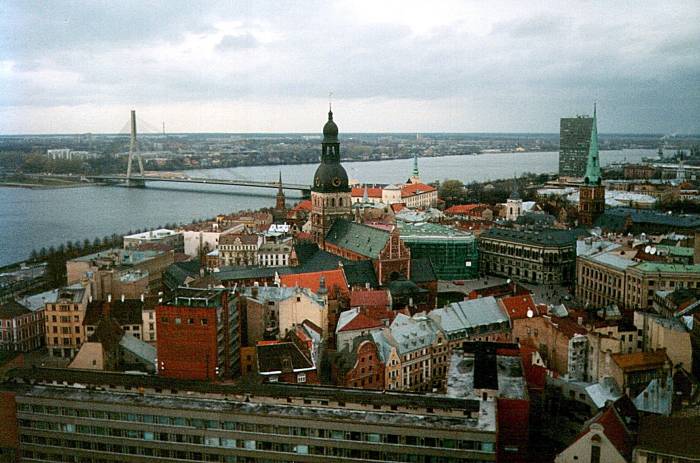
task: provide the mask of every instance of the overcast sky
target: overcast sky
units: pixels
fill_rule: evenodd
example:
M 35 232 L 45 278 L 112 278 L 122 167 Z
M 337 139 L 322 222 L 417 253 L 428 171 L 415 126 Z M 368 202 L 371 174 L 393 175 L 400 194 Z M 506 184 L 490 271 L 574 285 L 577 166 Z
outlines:
M 672 133 L 700 133 L 700 2 L 696 1 L 543 1 L 387 1 L 381 0 L 216 2 L 216 6 L 192 1 L 18 1 L 0 5 L 0 133 L 49 133 L 120 132 L 131 108 L 154 128 L 165 122 L 167 132 L 319 132 L 326 117 L 328 93 L 332 90 L 334 111 L 341 132 L 558 132 L 559 118 L 591 112 L 594 99 L 599 103 L 599 132 Z

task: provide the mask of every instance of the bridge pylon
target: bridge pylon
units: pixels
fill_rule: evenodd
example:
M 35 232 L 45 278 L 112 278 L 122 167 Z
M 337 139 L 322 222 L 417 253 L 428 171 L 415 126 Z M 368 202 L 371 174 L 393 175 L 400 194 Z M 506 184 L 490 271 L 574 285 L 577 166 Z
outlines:
M 130 146 L 128 160 L 126 179 L 126 185 L 129 187 L 145 187 L 143 163 L 138 147 L 136 135 L 136 121 L 135 110 L 131 110 L 131 118 L 130 125 L 131 129 L 130 134 Z M 131 175 L 132 169 L 132 161 L 135 153 L 138 162 L 141 179 L 132 179 Z

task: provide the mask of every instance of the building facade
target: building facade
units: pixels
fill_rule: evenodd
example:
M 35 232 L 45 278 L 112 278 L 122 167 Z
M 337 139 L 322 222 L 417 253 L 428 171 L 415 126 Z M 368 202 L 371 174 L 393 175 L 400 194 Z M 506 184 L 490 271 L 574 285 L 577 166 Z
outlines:
M 257 264 L 257 252 L 262 243 L 262 238 L 258 235 L 250 233 L 231 233 L 220 236 L 217 248 L 219 252 L 219 262 L 221 266 L 251 266 Z
M 1 441 L 4 448 L 18 455 L 25 461 L 61 461 L 67 453 L 86 463 L 102 461 L 187 461 L 232 462 L 282 461 L 330 463 L 369 461 L 384 462 L 394 461 L 424 463 L 441 460 L 468 463 L 496 461 L 496 404 L 492 401 L 424 396 L 389 392 L 275 384 L 258 385 L 254 396 L 240 386 L 194 383 L 162 378 L 98 372 L 23 370 L 15 372 L 10 384 L 3 386 L 2 419 L 7 425 Z M 55 385 L 66 381 L 69 387 Z
M 211 380 L 227 377 L 237 377 L 240 373 L 240 323 L 237 302 L 227 289 L 200 289 L 180 288 L 171 302 L 156 306 L 158 369 L 158 375 L 171 378 L 203 380 Z
M 56 300 L 46 303 L 44 314 L 46 342 L 47 347 L 51 356 L 60 357 L 70 359 L 77 353 L 86 337 L 83 323 L 89 299 L 89 289 L 77 285 L 60 289 Z
M 574 118 L 561 118 L 560 125 L 559 175 L 562 177 L 583 177 L 585 171 L 593 123 L 593 118 L 583 116 L 579 116 Z
M 27 352 L 38 348 L 42 346 L 44 342 L 44 308 L 34 311 L 15 301 L 10 301 L 0 305 L 0 350 L 19 352 Z
M 566 230 L 545 229 L 535 230 L 517 230 L 493 228 L 479 235 L 479 266 L 482 272 L 537 284 L 550 284 L 569 285 L 574 282 L 576 261 L 576 241 L 574 232 Z

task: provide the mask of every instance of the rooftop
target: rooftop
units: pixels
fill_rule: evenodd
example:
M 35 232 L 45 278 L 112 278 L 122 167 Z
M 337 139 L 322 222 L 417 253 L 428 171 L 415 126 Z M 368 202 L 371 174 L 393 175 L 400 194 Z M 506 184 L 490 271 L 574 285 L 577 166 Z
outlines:
M 547 229 L 529 230 L 521 230 L 501 228 L 492 228 L 480 234 L 480 238 L 508 241 L 523 244 L 527 244 L 541 246 L 552 246 L 556 247 L 569 246 L 575 246 L 577 234 L 574 230 Z
M 491 352 L 477 351 L 473 353 L 466 353 L 461 350 L 455 350 L 450 359 L 450 364 L 447 374 L 447 395 L 451 397 L 479 398 L 474 389 L 489 389 L 498 391 L 497 397 L 501 398 L 526 400 L 528 398 L 526 385 L 520 356 L 497 355 L 495 351 Z
M 700 274 L 700 264 L 689 265 L 660 263 L 654 262 L 642 262 L 634 266 L 634 269 L 641 272 L 652 273 L 696 273 Z
M 637 444 L 638 449 L 651 451 L 666 455 L 671 455 L 679 457 L 696 458 L 700 453 L 700 439 L 687 437 L 700 435 L 700 417 L 676 417 L 654 416 L 645 416 L 641 420 Z
M 398 221 L 397 226 L 399 229 L 401 238 L 406 242 L 419 241 L 431 239 L 436 240 L 463 241 L 471 244 L 475 239 L 473 234 L 449 227 L 443 225 L 426 222 L 409 223 L 411 222 Z
M 302 372 L 316 369 L 311 359 L 304 354 L 294 342 L 275 342 L 261 342 L 256 345 L 256 350 L 258 366 L 258 372 L 263 375 L 273 375 L 291 372 Z
M 124 239 L 150 240 L 159 240 L 168 237 L 173 236 L 178 234 L 177 232 L 172 230 L 166 229 L 157 229 L 140 233 L 124 236 Z
M 369 258 L 377 258 L 389 239 L 390 235 L 387 231 L 342 219 L 339 219 L 334 222 L 326 235 L 326 242 Z
M 11 319 L 26 314 L 33 312 L 23 305 L 15 301 L 10 301 L 0 305 L 0 319 Z
M 630 371 L 659 368 L 664 365 L 668 358 L 665 349 L 660 349 L 652 352 L 640 352 L 628 354 L 612 354 L 612 359 L 619 368 Z
M 455 332 L 465 331 L 470 331 L 478 327 L 486 327 L 490 325 L 509 323 L 508 317 L 496 299 L 491 296 L 481 298 L 455 302 L 443 308 L 431 311 L 428 316 L 435 321 L 440 328 L 445 332 L 449 334 Z
M 344 311 L 340 314 L 336 330 L 336 333 L 343 332 L 362 330 L 381 328 L 384 326 L 382 322 L 378 320 L 369 317 L 356 308 Z

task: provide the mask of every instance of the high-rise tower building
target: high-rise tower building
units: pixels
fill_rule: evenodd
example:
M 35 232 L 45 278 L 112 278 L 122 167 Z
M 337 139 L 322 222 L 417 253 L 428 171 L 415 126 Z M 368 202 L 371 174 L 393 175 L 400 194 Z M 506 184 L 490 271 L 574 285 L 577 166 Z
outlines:
M 602 177 L 599 159 L 597 128 L 597 120 L 596 109 L 594 105 L 594 112 L 590 138 L 589 147 L 583 185 L 579 188 L 579 224 L 591 226 L 599 216 L 603 214 L 605 207 L 605 188 L 602 184 Z
M 313 239 L 321 248 L 325 248 L 325 236 L 335 220 L 339 218 L 346 218 L 352 221 L 351 190 L 349 186 L 347 173 L 340 163 L 340 153 L 338 137 L 338 128 L 333 119 L 333 112 L 329 107 L 328 120 L 323 128 L 323 135 L 321 163 L 315 172 L 311 194 L 312 208 L 310 216 Z
M 559 177 L 583 177 L 585 170 L 587 157 L 589 149 L 593 119 L 587 116 L 579 116 L 574 118 L 561 118 L 560 123 L 560 142 L 559 165 Z

